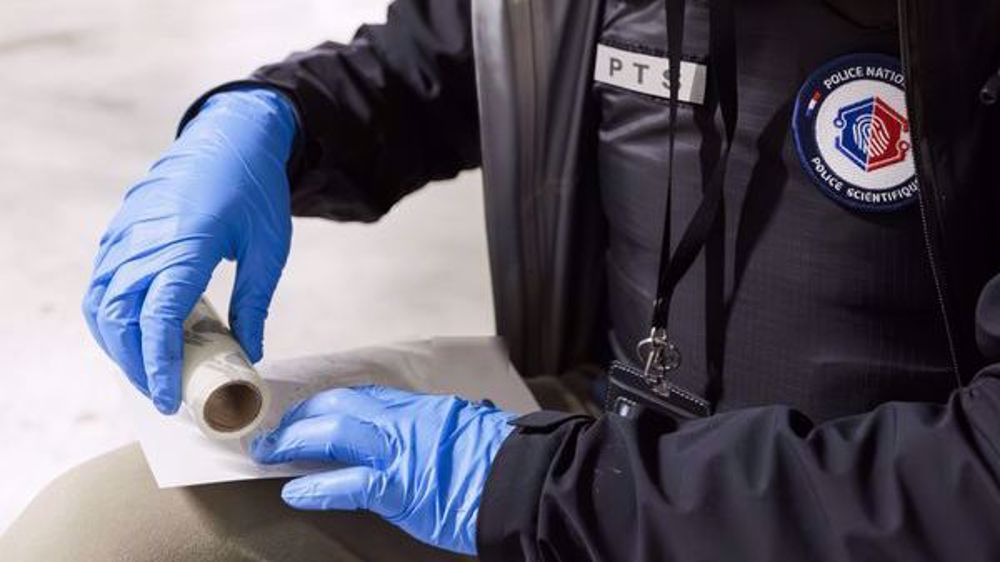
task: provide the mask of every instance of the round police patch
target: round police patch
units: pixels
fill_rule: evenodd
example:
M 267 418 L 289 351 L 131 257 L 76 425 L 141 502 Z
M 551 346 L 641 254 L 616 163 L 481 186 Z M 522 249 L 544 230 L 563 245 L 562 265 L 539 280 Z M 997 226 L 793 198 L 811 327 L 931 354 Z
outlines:
M 838 58 L 824 65 L 808 78 L 798 93 L 792 124 L 798 155 L 805 170 L 824 193 L 843 205 L 866 211 L 889 211 L 899 209 L 915 201 L 919 194 L 912 154 L 912 145 L 906 108 L 904 76 L 898 59 L 880 54 L 853 54 Z

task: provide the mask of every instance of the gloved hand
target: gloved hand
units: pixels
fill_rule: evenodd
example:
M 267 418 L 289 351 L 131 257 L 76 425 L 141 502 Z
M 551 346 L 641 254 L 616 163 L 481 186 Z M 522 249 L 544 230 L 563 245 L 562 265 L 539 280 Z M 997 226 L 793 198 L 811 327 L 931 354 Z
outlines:
M 262 357 L 263 322 L 289 250 L 291 233 L 290 198 L 286 167 L 296 130 L 294 113 L 289 101 L 276 92 L 264 89 L 245 89 L 213 95 L 160 160 L 153 165 L 146 178 L 128 190 L 123 203 L 100 242 L 91 281 L 82 309 L 93 336 L 139 390 L 151 398 L 158 409 L 167 415 L 176 412 L 181 400 L 180 377 L 183 342 L 182 324 L 205 289 L 216 265 L 223 259 L 238 260 L 238 269 L 230 306 L 230 325 L 252 362 Z
M 282 497 L 291 506 L 302 509 L 371 510 L 423 542 L 464 554 L 476 554 L 476 524 L 481 496 L 494 457 L 513 428 L 508 422 L 516 415 L 451 396 L 424 395 L 376 386 L 328 390 L 290 408 L 276 429 L 252 443 L 252 454 L 258 462 L 270 464 L 301 460 L 341 462 L 351 466 L 295 479 L 283 486 Z

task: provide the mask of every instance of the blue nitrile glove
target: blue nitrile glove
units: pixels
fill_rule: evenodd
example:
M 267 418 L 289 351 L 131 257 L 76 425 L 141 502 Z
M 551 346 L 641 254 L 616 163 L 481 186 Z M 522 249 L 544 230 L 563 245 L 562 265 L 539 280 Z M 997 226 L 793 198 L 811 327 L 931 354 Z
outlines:
M 508 423 L 515 415 L 496 408 L 450 396 L 416 394 L 379 386 L 326 390 L 288 410 L 277 429 L 253 442 L 252 453 L 257 462 L 270 464 L 301 460 L 340 462 L 352 466 L 299 478 L 286 483 L 281 495 L 288 504 L 299 509 L 371 510 L 423 542 L 459 553 L 476 554 L 476 524 L 481 496 L 492 462 L 513 427 Z
M 286 167 L 296 130 L 293 106 L 282 95 L 267 89 L 245 89 L 213 95 L 170 148 L 152 167 L 146 178 L 127 191 L 123 204 L 102 237 L 89 288 L 83 302 L 83 313 L 96 340 L 139 390 L 151 398 L 159 411 L 169 414 L 177 411 L 181 400 L 182 324 L 205 289 L 216 265 L 223 259 L 238 260 L 238 269 L 230 306 L 230 325 L 251 360 L 258 361 L 262 355 L 263 322 L 289 251 L 291 233 L 290 198 Z

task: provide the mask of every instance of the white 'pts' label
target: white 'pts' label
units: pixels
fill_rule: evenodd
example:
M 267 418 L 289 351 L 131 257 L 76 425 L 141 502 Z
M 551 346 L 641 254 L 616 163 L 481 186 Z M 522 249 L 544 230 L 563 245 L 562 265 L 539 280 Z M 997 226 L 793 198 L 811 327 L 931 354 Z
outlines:
M 664 99 L 670 99 L 669 68 L 669 59 L 621 49 L 598 43 L 597 49 L 594 79 L 599 82 Z M 680 68 L 680 82 L 678 86 L 678 101 L 700 105 L 704 103 L 707 75 L 707 65 L 682 60 Z

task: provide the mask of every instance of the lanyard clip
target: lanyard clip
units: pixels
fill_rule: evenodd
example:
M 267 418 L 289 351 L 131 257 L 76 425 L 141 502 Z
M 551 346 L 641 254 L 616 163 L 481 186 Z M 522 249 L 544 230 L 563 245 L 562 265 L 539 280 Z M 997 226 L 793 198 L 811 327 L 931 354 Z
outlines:
M 636 351 L 641 362 L 645 365 L 642 377 L 645 382 L 651 386 L 657 386 L 664 378 L 666 373 L 675 370 L 681 365 L 682 357 L 680 350 L 668 337 L 665 327 L 653 327 L 648 338 L 641 341 L 637 344 Z

